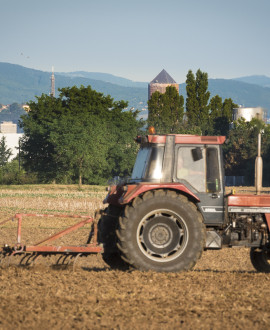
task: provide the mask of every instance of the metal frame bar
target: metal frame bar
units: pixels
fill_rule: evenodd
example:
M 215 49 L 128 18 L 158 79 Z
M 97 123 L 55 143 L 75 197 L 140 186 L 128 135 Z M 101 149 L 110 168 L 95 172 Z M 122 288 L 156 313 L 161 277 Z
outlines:
M 99 253 L 103 251 L 102 247 L 97 245 L 97 221 L 100 217 L 101 213 L 97 211 L 94 218 L 88 216 L 74 215 L 48 214 L 30 214 L 18 213 L 12 218 L 10 218 L 0 223 L 1 225 L 9 221 L 17 219 L 18 223 L 17 226 L 17 242 L 12 249 L 13 250 L 12 254 L 25 253 L 25 252 L 40 253 L 49 253 L 53 254 L 60 253 L 89 254 L 95 253 Z M 78 218 L 85 219 L 67 228 L 32 245 L 27 246 L 22 244 L 22 231 L 23 217 L 44 217 L 67 218 Z M 67 246 L 60 246 L 54 245 L 50 246 L 41 244 L 51 242 L 68 234 L 84 226 L 89 223 L 92 223 L 91 234 L 92 232 L 92 243 L 83 245 Z M 4 248 L 0 248 L 0 253 L 5 250 L 5 246 Z

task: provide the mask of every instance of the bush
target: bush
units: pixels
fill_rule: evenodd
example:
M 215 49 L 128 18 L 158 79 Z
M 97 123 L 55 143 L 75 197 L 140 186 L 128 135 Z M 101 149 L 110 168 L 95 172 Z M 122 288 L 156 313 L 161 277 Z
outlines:
M 19 169 L 19 164 L 18 160 L 15 159 L 8 163 L 4 166 L 0 167 L 0 182 L 3 186 L 3 184 L 9 185 L 14 184 L 33 184 L 38 183 L 37 176 L 33 173 L 26 173 L 24 169 Z

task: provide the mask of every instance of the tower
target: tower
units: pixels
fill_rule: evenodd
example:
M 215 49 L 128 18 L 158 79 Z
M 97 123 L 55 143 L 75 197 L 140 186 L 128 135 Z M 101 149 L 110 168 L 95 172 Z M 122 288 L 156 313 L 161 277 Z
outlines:
M 174 86 L 177 90 L 179 93 L 179 86 L 169 74 L 163 69 L 149 84 L 148 87 L 148 99 L 150 99 L 152 94 L 156 91 L 160 92 L 161 93 L 165 93 L 166 91 L 166 87 L 170 86 Z
M 50 96 L 55 97 L 55 80 L 54 71 L 54 67 L 52 67 L 51 83 L 51 87 Z

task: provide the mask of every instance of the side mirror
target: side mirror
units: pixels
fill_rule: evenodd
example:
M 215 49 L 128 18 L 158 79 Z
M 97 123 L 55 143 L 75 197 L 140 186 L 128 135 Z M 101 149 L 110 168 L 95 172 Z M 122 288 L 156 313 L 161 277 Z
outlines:
M 197 147 L 191 150 L 192 154 L 193 161 L 197 161 L 202 159 L 203 157 L 202 149 L 199 147 Z

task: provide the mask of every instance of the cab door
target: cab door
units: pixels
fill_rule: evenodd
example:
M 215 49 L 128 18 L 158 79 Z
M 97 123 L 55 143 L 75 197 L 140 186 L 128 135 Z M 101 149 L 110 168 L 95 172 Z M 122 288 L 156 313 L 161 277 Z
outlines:
M 176 161 L 175 168 L 174 181 L 180 182 L 186 185 L 200 200 L 200 201 L 197 205 L 201 212 L 204 218 L 204 223 L 209 224 L 218 225 L 223 223 L 224 219 L 224 188 L 222 164 L 222 156 L 220 147 L 215 145 L 196 146 L 192 145 L 182 145 L 177 148 L 175 157 Z
M 198 203 L 198 207 L 200 208 L 204 218 L 205 223 L 210 224 L 222 224 L 224 221 L 224 179 L 222 164 L 223 166 L 222 157 L 222 149 L 218 146 L 206 146 L 205 151 L 206 178 L 206 188 L 205 192 L 200 192 L 196 195 L 200 198 L 200 203 Z

